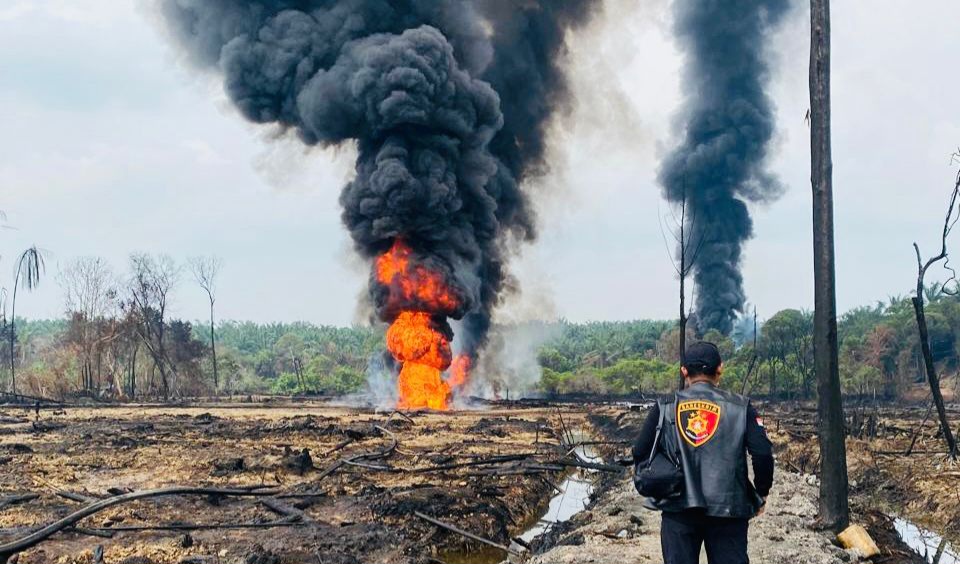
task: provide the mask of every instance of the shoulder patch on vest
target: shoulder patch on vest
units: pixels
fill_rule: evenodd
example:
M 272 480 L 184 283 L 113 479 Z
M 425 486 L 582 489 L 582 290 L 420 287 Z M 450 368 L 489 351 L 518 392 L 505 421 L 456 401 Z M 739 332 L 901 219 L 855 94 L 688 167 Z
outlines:
M 677 413 L 676 422 L 680 434 L 686 442 L 694 447 L 702 446 L 713 437 L 718 427 L 721 413 L 721 407 L 713 402 L 701 400 L 680 401 L 677 406 Z

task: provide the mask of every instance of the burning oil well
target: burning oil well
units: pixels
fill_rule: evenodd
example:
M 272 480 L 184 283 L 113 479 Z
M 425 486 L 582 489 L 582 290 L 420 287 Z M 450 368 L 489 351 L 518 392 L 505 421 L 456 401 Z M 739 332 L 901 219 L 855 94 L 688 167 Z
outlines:
M 545 129 L 556 108 L 563 107 L 568 94 L 561 64 L 565 33 L 585 23 L 599 2 L 582 0 L 161 0 L 160 11 L 172 34 L 196 64 L 222 73 L 226 92 L 243 116 L 256 123 L 275 124 L 296 134 L 304 144 L 327 146 L 355 142 L 359 151 L 355 176 L 342 191 L 343 220 L 359 252 L 371 261 L 370 296 L 379 319 L 390 324 L 387 347 L 401 367 L 398 390 L 400 406 L 446 409 L 451 393 L 468 380 L 469 369 L 485 342 L 492 311 L 509 285 L 507 267 L 511 247 L 536 237 L 534 218 L 522 182 L 545 169 Z M 456 358 L 451 350 L 453 332 L 449 320 L 460 320 Z M 445 381 L 441 375 L 453 366 Z

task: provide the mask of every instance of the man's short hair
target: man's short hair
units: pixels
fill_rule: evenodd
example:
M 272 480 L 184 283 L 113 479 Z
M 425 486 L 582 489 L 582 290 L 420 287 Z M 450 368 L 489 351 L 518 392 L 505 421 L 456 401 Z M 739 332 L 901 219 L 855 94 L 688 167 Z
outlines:
M 688 371 L 687 377 L 692 377 L 698 375 L 704 375 L 712 377 L 716 376 L 722 361 L 720 353 L 717 347 L 714 343 L 703 341 L 699 341 L 691 344 L 686 348 L 683 365 Z

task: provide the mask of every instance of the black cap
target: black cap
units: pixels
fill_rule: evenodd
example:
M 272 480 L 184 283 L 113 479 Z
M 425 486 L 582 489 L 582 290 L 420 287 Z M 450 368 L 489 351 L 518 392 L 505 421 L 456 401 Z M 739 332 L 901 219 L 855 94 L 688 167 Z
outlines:
M 722 361 L 720 353 L 716 345 L 712 343 L 703 341 L 690 344 L 686 349 L 684 361 L 684 365 L 687 369 L 690 376 L 700 374 L 704 374 L 710 376 L 715 376 Z

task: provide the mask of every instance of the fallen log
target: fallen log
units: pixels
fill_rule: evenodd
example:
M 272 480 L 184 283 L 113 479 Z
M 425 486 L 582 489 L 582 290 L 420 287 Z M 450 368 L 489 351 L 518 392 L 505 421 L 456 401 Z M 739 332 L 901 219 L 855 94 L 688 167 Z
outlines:
M 245 529 L 256 529 L 290 527 L 306 527 L 308 523 L 285 520 L 278 520 L 261 523 L 244 523 L 202 524 L 189 523 L 160 525 L 131 525 L 102 528 L 85 529 L 86 531 L 105 532 L 109 531 L 120 532 L 174 531 L 222 530 Z
M 623 473 L 623 467 L 616 465 L 611 465 L 607 464 L 586 462 L 577 460 L 553 460 L 548 462 L 547 464 L 571 467 L 576 467 L 612 473 Z
M 381 465 L 370 464 L 362 462 L 350 460 L 346 460 L 345 464 L 352 466 L 376 471 L 393 472 L 402 472 L 402 470 L 397 468 Z
M 531 453 L 532 454 L 508 455 L 495 456 L 488 459 L 469 461 L 470 462 L 455 463 L 405 470 L 406 473 L 419 474 L 437 472 L 464 467 L 480 466 L 523 460 L 535 455 Z
M 21 394 L 14 394 L 7 392 L 0 392 L 0 399 L 10 398 L 11 402 L 4 401 L 4 403 L 10 403 L 18 405 L 23 405 L 28 402 L 32 404 L 38 402 L 62 406 L 65 402 L 47 398 Z
M 517 551 L 488 539 L 478 536 L 441 521 L 415 510 L 414 514 L 418 517 L 446 530 L 473 540 L 501 550 L 516 556 L 521 555 Z
M 177 495 L 262 496 L 270 496 L 275 495 L 275 491 L 270 490 L 248 489 L 210 488 L 185 486 L 170 487 L 129 493 L 115 496 L 92 503 L 22 538 L 0 545 L 0 564 L 6 564 L 10 557 L 39 544 L 56 533 L 72 527 L 85 518 L 111 507 L 132 501 L 149 498 Z
M 74 532 L 74 533 L 102 538 L 113 538 L 115 533 L 110 530 L 92 529 L 81 527 L 73 527 L 65 529 L 65 532 Z
M 0 498 L 0 509 L 34 500 L 40 497 L 39 494 L 33 493 L 27 493 L 23 494 L 18 494 Z
M 534 468 L 518 468 L 514 469 L 491 469 L 482 471 L 468 472 L 463 474 L 464 477 L 483 477 L 496 476 L 521 475 L 539 475 L 551 472 L 551 470 L 538 469 Z
M 287 522 L 307 522 L 311 520 L 303 511 L 287 505 L 276 499 L 270 498 L 259 499 L 260 503 L 275 513 L 284 517 Z
M 76 493 L 67 491 L 56 491 L 56 495 L 64 498 L 69 500 L 81 503 L 94 503 L 101 500 L 97 498 Z
M 385 423 L 389 423 L 395 415 L 398 415 L 409 421 L 411 423 L 415 425 L 416 423 L 413 418 L 406 414 L 400 411 L 395 410 L 389 415 L 385 421 Z
M 323 456 L 328 456 L 333 454 L 339 451 L 353 443 L 355 439 L 345 439 L 347 440 L 342 441 L 336 445 L 329 451 L 325 452 Z

